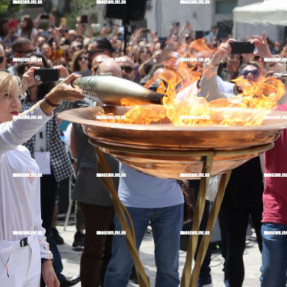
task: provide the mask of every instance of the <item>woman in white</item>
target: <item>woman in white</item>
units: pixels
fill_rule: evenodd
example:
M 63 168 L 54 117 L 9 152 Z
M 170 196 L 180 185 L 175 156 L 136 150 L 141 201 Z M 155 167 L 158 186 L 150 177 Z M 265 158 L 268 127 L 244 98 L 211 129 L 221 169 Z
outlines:
M 37 132 L 51 117 L 55 108 L 64 100 L 72 101 L 83 98 L 81 90 L 71 87 L 70 82 L 79 76 L 72 74 L 48 93 L 25 117 L 15 119 L 19 114 L 21 107 L 19 96 L 19 79 L 4 72 L 0 72 L 0 287 L 40 287 L 41 270 L 47 287 L 60 286 L 53 268 L 48 244 L 44 235 L 45 231 L 42 227 L 40 204 L 40 178 L 39 169 L 36 163 L 32 158 L 29 151 L 21 144 L 25 142 Z M 32 68 L 23 75 L 23 85 L 29 86 L 34 83 L 34 72 L 36 68 Z

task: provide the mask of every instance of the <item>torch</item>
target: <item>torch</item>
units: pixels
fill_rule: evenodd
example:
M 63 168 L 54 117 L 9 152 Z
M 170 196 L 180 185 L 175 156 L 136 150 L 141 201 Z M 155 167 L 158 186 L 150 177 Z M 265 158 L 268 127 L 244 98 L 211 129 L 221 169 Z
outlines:
M 100 101 L 105 104 L 116 105 L 121 105 L 121 99 L 125 98 L 126 99 L 130 100 L 132 104 L 138 105 L 150 103 L 157 104 L 161 104 L 164 95 L 147 89 L 138 84 L 125 79 L 120 78 L 111 76 L 90 76 L 76 79 L 72 84 L 73 86 L 77 86 L 83 90 L 83 94 L 88 98 L 93 101 Z

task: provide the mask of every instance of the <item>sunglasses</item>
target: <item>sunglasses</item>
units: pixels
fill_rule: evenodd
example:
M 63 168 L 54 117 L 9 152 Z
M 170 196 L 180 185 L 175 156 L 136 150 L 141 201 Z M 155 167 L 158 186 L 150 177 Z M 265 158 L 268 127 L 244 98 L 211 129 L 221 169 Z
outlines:
M 91 56 L 95 54 L 96 53 L 101 53 L 105 51 L 101 49 L 101 50 L 90 51 L 88 50 L 87 52 L 89 56 Z
M 144 50 L 140 51 L 140 53 L 151 54 L 151 52 L 147 50 Z
M 35 52 L 37 50 L 35 49 L 31 49 L 33 50 L 21 51 L 13 51 L 16 53 L 21 54 L 25 54 L 25 55 L 29 53 Z
M 257 77 L 259 76 L 259 72 L 258 69 L 253 69 L 255 70 L 247 70 L 241 71 L 240 75 L 241 74 L 245 79 L 249 73 L 251 73 L 253 77 Z
M 4 60 L 4 57 L 0 57 L 0 62 L 1 64 Z
M 84 48 L 83 47 L 82 45 L 78 45 L 78 46 L 73 47 L 73 50 L 80 49 Z
M 79 60 L 88 60 L 88 58 L 86 57 L 79 57 Z
M 131 73 L 134 69 L 132 67 L 128 66 L 121 66 L 121 70 L 123 70 L 127 73 Z

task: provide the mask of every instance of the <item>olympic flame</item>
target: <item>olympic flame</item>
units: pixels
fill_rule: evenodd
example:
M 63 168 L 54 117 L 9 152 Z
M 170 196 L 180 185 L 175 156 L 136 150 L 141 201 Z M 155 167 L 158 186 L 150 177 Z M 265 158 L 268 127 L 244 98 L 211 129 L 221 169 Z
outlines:
M 152 105 L 134 106 L 125 114 L 123 119 L 113 119 L 104 121 L 132 124 L 142 124 L 144 125 L 156 123 L 168 122 L 176 126 L 212 126 L 216 125 L 225 126 L 252 126 L 261 125 L 265 116 L 271 112 L 277 105 L 278 100 L 285 94 L 285 86 L 281 81 L 275 78 L 267 78 L 263 77 L 255 82 L 249 82 L 241 76 L 234 80 L 237 86 L 241 88 L 242 92 L 236 96 L 229 98 L 221 98 L 210 102 L 205 98 L 200 95 L 200 90 L 198 87 L 198 82 L 204 71 L 204 65 L 203 61 L 186 62 L 181 60 L 184 47 L 180 47 L 176 55 L 164 63 L 165 67 L 164 71 L 158 76 L 152 79 L 146 83 L 145 87 L 149 87 L 155 80 L 158 84 L 157 92 L 164 94 L 162 106 L 156 105 Z M 191 59 L 202 59 L 207 55 L 211 56 L 213 52 L 207 47 L 202 39 L 193 42 L 188 53 L 184 53 Z M 133 105 L 132 101 L 127 99 L 122 99 L 121 105 L 125 106 L 129 106 Z

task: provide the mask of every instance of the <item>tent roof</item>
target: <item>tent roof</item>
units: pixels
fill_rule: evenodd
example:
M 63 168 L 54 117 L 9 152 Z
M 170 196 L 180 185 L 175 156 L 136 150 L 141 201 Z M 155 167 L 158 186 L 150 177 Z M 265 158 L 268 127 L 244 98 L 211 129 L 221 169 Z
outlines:
M 269 24 L 287 26 L 287 0 L 265 0 L 264 2 L 260 2 L 249 5 L 233 8 L 233 18 L 234 22 L 244 23 L 257 24 Z

